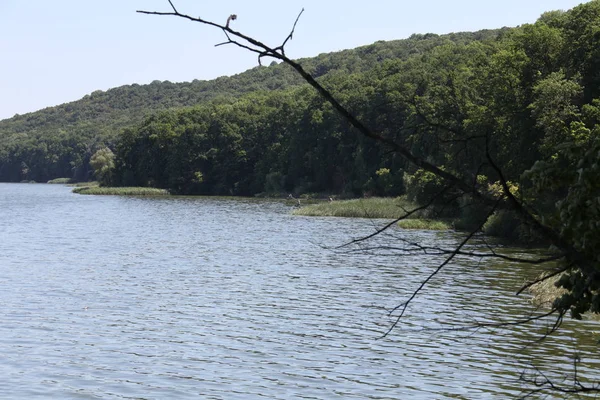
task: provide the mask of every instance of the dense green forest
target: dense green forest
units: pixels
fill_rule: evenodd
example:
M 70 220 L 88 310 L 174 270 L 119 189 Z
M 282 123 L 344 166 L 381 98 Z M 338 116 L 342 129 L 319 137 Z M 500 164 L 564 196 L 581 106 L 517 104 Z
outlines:
M 77 101 L 0 121 L 0 181 L 32 180 L 42 182 L 59 177 L 69 177 L 80 181 L 92 178 L 89 162 L 91 155 L 105 145 L 113 148 L 123 128 L 136 126 L 158 111 L 175 110 L 191 106 L 231 103 L 251 93 L 282 92 L 305 83 L 289 66 L 273 63 L 267 67 L 260 66 L 231 77 L 223 77 L 210 81 L 196 81 L 185 83 L 176 83 L 155 81 L 148 85 L 133 85 L 120 87 L 105 91 L 96 91 Z M 441 36 L 435 35 L 414 35 L 410 39 L 387 42 L 380 42 L 360 48 L 322 55 L 312 58 L 300 60 L 314 76 L 324 79 L 333 75 L 360 74 L 371 70 L 387 60 L 405 60 L 430 51 L 434 48 L 448 44 L 460 45 L 497 36 L 498 31 L 482 31 L 475 33 L 460 33 Z
M 521 187 L 524 172 L 532 168 L 537 161 L 557 162 L 567 141 L 579 144 L 593 140 L 597 130 L 600 49 L 598 35 L 600 1 L 593 1 L 568 12 L 548 12 L 534 24 L 472 36 L 475 40 L 451 40 L 433 35 L 416 36 L 402 43 L 435 43 L 401 57 L 390 57 L 371 63 L 371 69 L 330 69 L 319 81 L 371 129 L 408 146 L 413 153 L 483 185 L 493 172 L 486 158 L 486 148 L 509 180 Z M 118 185 L 151 185 L 186 194 L 230 194 L 251 195 L 263 192 L 332 192 L 353 195 L 371 194 L 394 195 L 407 192 L 417 199 L 436 187 L 435 177 L 410 167 L 396 156 L 386 156 L 386 149 L 354 133 L 348 124 L 311 87 L 299 85 L 280 90 L 258 90 L 238 97 L 222 97 L 195 107 L 156 113 L 136 126 L 125 130 L 115 145 L 116 165 L 112 179 Z M 360 50 L 362 56 L 387 44 L 378 43 Z
M 93 93 L 79 101 L 0 121 L 0 181 L 43 180 L 64 176 L 83 181 L 92 177 L 92 164 L 101 171 L 97 175 L 105 184 L 155 186 L 181 194 L 212 194 L 255 195 L 261 193 L 333 193 L 350 196 L 407 194 L 421 202 L 442 185 L 435 176 L 418 169 L 376 143 L 355 134 L 349 124 L 287 66 L 275 63 L 231 77 L 187 83 L 154 82 L 149 85 L 134 85 Z M 445 35 L 414 35 L 409 39 L 376 44 L 299 61 L 330 91 L 371 129 L 408 146 L 416 154 L 494 191 L 493 171 L 486 159 L 486 148 L 508 179 L 522 195 L 536 187 L 548 189 L 545 174 L 575 162 L 576 154 L 594 143 L 598 133 L 600 77 L 600 2 L 596 0 L 567 11 L 546 12 L 537 22 L 516 28 Z

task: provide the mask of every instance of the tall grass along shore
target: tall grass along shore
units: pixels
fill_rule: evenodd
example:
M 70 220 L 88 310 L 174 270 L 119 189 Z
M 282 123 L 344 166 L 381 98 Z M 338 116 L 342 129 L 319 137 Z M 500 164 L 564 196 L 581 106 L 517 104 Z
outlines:
M 312 204 L 296 209 L 292 212 L 294 215 L 307 216 L 324 216 L 345 217 L 368 218 L 396 219 L 406 213 L 404 210 L 410 210 L 418 207 L 404 197 L 396 198 L 364 198 L 348 200 L 321 202 L 322 203 Z M 398 226 L 405 229 L 440 230 L 450 229 L 450 225 L 444 221 L 427 219 L 420 213 L 416 213 L 404 220 L 399 221 Z
M 88 195 L 110 195 L 133 196 L 162 196 L 169 195 L 168 191 L 164 189 L 141 187 L 77 187 L 73 189 L 73 193 Z
M 71 178 L 65 177 L 61 178 L 56 178 L 48 181 L 47 183 L 50 184 L 68 184 L 71 182 Z

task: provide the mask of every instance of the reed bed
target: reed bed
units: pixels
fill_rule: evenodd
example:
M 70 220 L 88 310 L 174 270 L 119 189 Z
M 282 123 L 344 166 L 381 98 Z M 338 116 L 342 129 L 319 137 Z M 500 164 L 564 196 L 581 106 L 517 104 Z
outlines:
M 169 195 L 168 191 L 164 189 L 141 187 L 91 187 L 87 186 L 85 187 L 77 187 L 73 189 L 74 193 L 89 195 L 109 195 L 132 196 L 162 196 Z

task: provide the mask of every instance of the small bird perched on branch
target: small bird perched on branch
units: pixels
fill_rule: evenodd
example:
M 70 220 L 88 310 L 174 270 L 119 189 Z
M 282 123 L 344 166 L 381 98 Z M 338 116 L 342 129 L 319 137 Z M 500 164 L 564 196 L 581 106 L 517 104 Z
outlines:
M 231 14 L 228 18 L 226 24 L 226 28 L 230 28 L 229 27 L 230 22 L 235 20 L 237 19 L 237 15 L 235 14 Z

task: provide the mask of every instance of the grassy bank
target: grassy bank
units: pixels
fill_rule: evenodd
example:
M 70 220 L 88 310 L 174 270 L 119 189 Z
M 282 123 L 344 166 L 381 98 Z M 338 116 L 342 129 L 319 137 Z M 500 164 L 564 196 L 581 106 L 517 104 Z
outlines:
M 99 186 L 99 182 L 95 181 L 92 181 L 88 182 L 80 182 L 72 183 L 68 184 L 68 186 L 75 187 L 97 187 Z
M 448 222 L 442 220 L 420 219 L 407 219 L 399 221 L 397 224 L 401 229 L 427 230 L 447 230 L 452 229 L 452 225 Z
M 347 200 L 323 202 L 315 204 L 311 204 L 297 209 L 293 211 L 293 215 L 310 216 L 323 216 L 346 217 L 396 219 L 407 211 L 416 208 L 415 204 L 409 201 L 404 197 L 398 197 L 396 198 L 364 198 Z M 440 230 L 450 229 L 450 225 L 444 221 L 424 219 L 423 215 L 419 213 L 415 213 L 408 219 L 400 221 L 398 225 L 402 228 L 407 229 Z
M 563 295 L 567 291 L 564 289 L 556 286 L 556 282 L 560 279 L 561 275 L 559 275 L 547 279 L 541 282 L 537 283 L 529 288 L 530 293 L 533 295 L 532 301 L 534 305 L 549 308 L 551 307 L 555 299 Z M 540 279 L 544 276 L 542 275 L 537 278 Z
M 534 285 L 529 288 L 529 293 L 533 295 L 531 302 L 537 307 L 541 307 L 547 309 L 551 309 L 555 300 L 556 299 L 567 293 L 567 290 L 556 286 L 557 281 L 563 276 L 559 275 L 547 279 Z M 600 321 L 600 315 L 588 311 L 583 316 L 584 319 L 589 319 L 597 321 Z M 537 277 L 539 279 L 546 275 L 546 272 Z
M 51 184 L 67 184 L 71 182 L 71 178 L 56 178 L 51 180 L 50 180 L 46 183 Z
M 293 211 L 293 215 L 312 216 L 358 217 L 363 218 L 381 218 L 394 219 L 403 214 L 402 208 L 411 209 L 416 206 L 404 198 L 362 198 L 357 199 L 336 201 L 331 201 L 308 205 L 297 209 Z
M 167 190 L 154 188 L 140 187 L 94 187 L 86 186 L 84 187 L 77 187 L 73 189 L 74 193 L 89 195 L 111 195 L 134 196 L 163 196 L 169 194 Z

